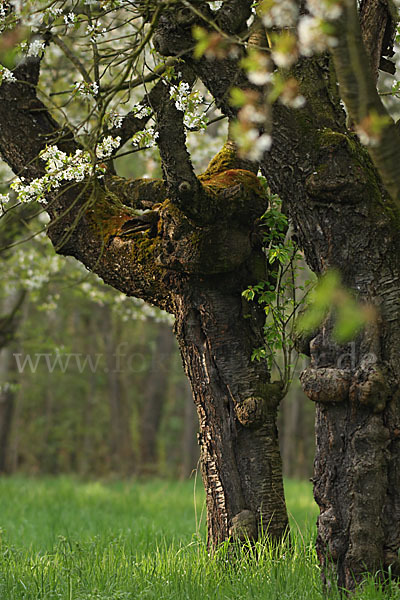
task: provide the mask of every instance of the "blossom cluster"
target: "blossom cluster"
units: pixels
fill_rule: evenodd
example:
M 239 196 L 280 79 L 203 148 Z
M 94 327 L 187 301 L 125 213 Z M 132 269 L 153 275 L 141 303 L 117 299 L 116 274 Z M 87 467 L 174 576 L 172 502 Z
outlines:
M 299 54 L 307 56 L 323 52 L 337 43 L 332 22 L 339 18 L 343 11 L 344 0 L 305 0 L 309 15 L 299 16 L 298 2 L 294 0 L 263 0 L 259 7 L 259 13 L 265 26 L 270 29 L 274 28 L 284 30 L 279 34 L 274 34 L 272 54 L 275 63 L 278 67 L 289 68 L 298 58 Z M 297 35 L 289 29 L 297 28 Z
M 9 83 L 17 81 L 13 73 L 7 68 L 1 65 L 0 66 L 0 86 L 2 82 L 7 82 Z
M 240 156 L 249 160 L 256 161 L 260 160 L 265 152 L 270 149 L 272 142 L 271 136 L 266 132 L 260 133 L 260 129 L 266 129 L 268 126 L 268 114 L 265 107 L 262 94 L 250 90 L 246 92 L 235 87 L 236 94 L 233 95 L 233 100 L 237 105 L 241 107 L 238 113 L 238 120 L 232 124 L 231 131 L 232 138 L 237 144 Z
M 110 128 L 121 128 L 124 118 L 123 116 L 115 112 L 111 112 L 107 114 L 107 123 Z
M 74 88 L 74 92 L 88 99 L 97 96 L 99 92 L 99 86 L 97 82 L 88 83 L 86 82 L 76 82 Z
M 204 101 L 203 97 L 198 90 L 191 91 L 188 83 L 184 81 L 180 81 L 178 85 L 172 85 L 170 89 L 170 98 L 175 101 L 175 107 L 180 111 L 184 113 L 184 125 L 190 129 L 205 129 L 208 121 L 207 115 L 200 108 Z
M 100 37 L 106 34 L 107 32 L 107 28 L 105 27 L 101 27 L 101 22 L 99 21 L 95 24 L 89 24 L 86 28 L 86 34 L 90 36 L 90 41 L 95 43 L 96 41 L 96 36 L 100 36 Z
M 277 27 L 275 28 L 291 27 L 295 26 L 297 21 L 299 12 L 297 3 L 293 0 L 264 0 L 260 8 L 263 24 L 268 28 Z
M 10 201 L 10 194 L 8 193 L 4 194 L 0 194 L 0 217 L 6 212 L 6 208 Z
M 64 14 L 63 19 L 66 26 L 67 24 L 67 27 L 70 27 L 76 23 L 76 17 L 75 13 L 71 12 Z
M 138 119 L 142 119 L 146 117 L 151 115 L 152 111 L 151 107 L 149 106 L 145 106 L 140 104 L 136 104 L 132 109 L 132 114 Z
M 70 181 L 81 182 L 86 178 L 94 175 L 99 178 L 103 176 L 105 171 L 104 165 L 93 164 L 91 157 L 89 152 L 78 149 L 73 155 L 69 155 L 62 151 L 55 145 L 46 148 L 40 155 L 41 159 L 46 161 L 45 171 L 45 175 L 40 178 L 27 182 L 24 177 L 16 178 L 10 187 L 16 192 L 18 201 L 22 202 L 39 201 L 47 203 L 46 195 L 56 189 L 60 188 L 62 184 Z M 101 141 L 96 147 L 96 155 L 98 159 L 103 160 L 109 158 L 114 150 L 119 147 L 121 139 L 108 136 Z
M 8 2 L 4 0 L 0 0 L 0 19 L 5 19 L 7 15 L 9 10 L 9 6 L 10 6 Z
M 310 13 L 316 17 L 320 19 L 328 21 L 332 21 L 338 19 L 341 15 L 343 11 L 343 0 L 307 0 L 307 7 Z
M 117 149 L 120 145 L 121 139 L 120 137 L 113 138 L 112 136 L 106 136 L 96 147 L 96 156 L 100 159 L 104 159 L 108 158 L 112 155 L 113 151 Z
M 270 150 L 272 143 L 272 137 L 266 133 L 260 134 L 256 128 L 251 128 L 241 132 L 240 135 L 237 139 L 240 144 L 240 154 L 245 158 L 252 161 L 256 161 L 260 160 L 266 151 Z
M 159 132 L 157 131 L 152 126 L 138 132 L 131 138 L 131 144 L 140 148 L 150 148 L 156 146 L 156 141 L 159 136 Z
M 45 46 L 45 44 L 43 40 L 37 39 L 35 40 L 29 44 L 27 55 L 31 57 L 37 57 L 41 55 L 44 50 Z
M 305 56 L 310 56 L 316 53 L 321 53 L 325 51 L 330 47 L 337 45 L 337 39 L 330 32 L 329 24 L 317 17 L 305 16 L 300 21 L 298 27 L 298 34 L 300 51 Z

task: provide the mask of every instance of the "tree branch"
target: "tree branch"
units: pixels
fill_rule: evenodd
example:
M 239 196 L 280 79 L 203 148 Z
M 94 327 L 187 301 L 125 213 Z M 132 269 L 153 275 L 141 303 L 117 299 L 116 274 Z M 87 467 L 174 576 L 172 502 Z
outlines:
M 169 295 L 163 283 L 163 277 L 156 265 L 155 256 L 157 241 L 149 236 L 147 232 L 140 232 L 131 239 L 123 239 L 123 226 L 135 216 L 135 211 L 125 206 L 112 190 L 107 189 L 108 176 L 103 183 L 95 179 L 78 184 L 66 185 L 52 197 L 46 207 L 51 219 L 48 234 L 58 253 L 73 256 L 109 284 L 128 295 L 138 297 L 168 309 Z M 77 147 L 70 133 L 65 134 L 49 113 L 44 104 L 37 99 L 35 87 L 39 77 L 39 61 L 30 60 L 14 71 L 17 82 L 4 82 L 0 87 L 0 154 L 14 172 L 22 174 L 28 181 L 44 175 L 44 163 L 37 157 L 47 144 L 56 143 L 64 152 L 73 153 Z M 143 189 L 146 202 L 149 195 L 145 184 L 139 185 L 126 182 L 126 187 L 131 189 L 135 205 L 143 208 L 141 197 Z
M 170 98 L 170 85 L 162 85 L 158 91 L 151 99 L 156 113 L 158 134 L 157 143 L 160 153 L 162 163 L 163 175 L 169 198 L 186 214 L 195 218 L 200 211 L 199 204 L 203 203 L 202 188 L 195 174 L 186 145 L 186 136 L 184 124 L 184 113 L 176 107 L 175 101 Z M 187 82 L 191 88 L 195 79 L 191 71 L 185 66 L 182 77 L 177 80 L 176 85 L 181 81 Z
M 251 7 L 253 3 L 252 0 L 229 0 L 224 2 L 222 6 L 218 11 L 215 17 L 215 22 L 222 30 L 228 34 L 234 34 L 239 32 L 246 26 L 246 22 L 251 15 Z
M 71 132 L 62 128 L 52 117 L 45 106 L 36 96 L 36 85 L 39 75 L 40 59 L 28 59 L 13 71 L 18 82 L 3 82 L 0 88 L 0 121 L 2 125 L 0 129 L 0 153 L 5 161 L 15 173 L 29 180 L 37 177 L 41 177 L 44 173 L 44 163 L 37 157 L 47 144 L 56 143 L 63 151 L 73 152 L 76 147 Z
M 145 116 L 141 118 L 136 117 L 134 110 L 125 116 L 120 127 L 119 128 L 115 127 L 108 132 L 114 137 L 119 136 L 121 139 L 120 148 L 134 135 L 138 132 L 144 129 L 151 116 L 151 115 Z M 152 107 L 165 87 L 163 80 L 159 80 L 145 97 L 141 100 L 140 105 L 146 107 Z
M 336 36 L 339 43 L 332 50 L 336 72 L 340 86 L 341 94 L 351 118 L 358 127 L 362 128 L 367 119 L 375 117 L 382 120 L 382 129 L 375 145 L 369 145 L 368 150 L 388 192 L 400 209 L 400 171 L 398 167 L 398 162 L 400 154 L 400 135 L 393 121 L 387 112 L 378 94 L 366 51 L 363 42 L 355 0 L 345 0 L 343 14 L 338 21 Z
M 86 83 L 91 84 L 92 80 L 90 76 L 82 63 L 77 56 L 58 35 L 52 34 L 50 39 L 63 51 L 64 55 L 68 58 L 81 74 L 83 78 Z
M 362 36 L 367 54 L 369 58 L 372 74 L 378 79 L 378 69 L 380 68 L 382 56 L 393 56 L 394 53 L 393 49 L 394 33 L 396 23 L 394 17 L 391 13 L 389 2 L 384 3 L 380 0 L 363 0 L 360 7 L 360 19 Z

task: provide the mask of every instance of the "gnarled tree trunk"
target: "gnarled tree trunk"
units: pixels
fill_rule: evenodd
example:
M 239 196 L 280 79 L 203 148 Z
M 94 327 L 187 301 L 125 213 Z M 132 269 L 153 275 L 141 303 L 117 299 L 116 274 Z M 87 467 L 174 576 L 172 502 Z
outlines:
M 127 181 L 107 174 L 101 182 L 90 181 L 70 187 L 53 196 L 46 207 L 51 217 L 49 235 L 58 252 L 73 256 L 115 288 L 150 302 L 173 313 L 177 319 L 176 331 L 185 367 L 190 379 L 199 415 L 204 480 L 207 492 L 209 543 L 214 544 L 230 536 L 256 538 L 261 527 L 276 541 L 286 535 L 288 523 L 283 493 L 282 474 L 276 428 L 276 412 L 281 394 L 280 385 L 270 384 L 266 366 L 251 362 L 252 350 L 262 344 L 264 313 L 258 308 L 253 314 L 243 307 L 241 292 L 267 275 L 260 233 L 256 221 L 267 209 L 265 194 L 256 176 L 237 157 L 233 146 L 228 144 L 199 178 L 195 175 L 186 149 L 183 115 L 171 100 L 168 87 L 160 83 L 151 90 L 151 100 L 156 112 L 159 136 L 157 140 L 163 165 L 163 181 L 141 180 Z M 36 96 L 35 88 L 39 74 L 39 60 L 31 59 L 14 72 L 21 82 L 4 83 L 0 88 L 0 151 L 12 169 L 30 179 L 43 175 L 43 166 L 37 157 L 44 145 L 57 138 L 58 148 L 73 153 L 76 147 L 69 132 L 63 132 Z M 132 119 L 130 134 L 143 126 L 143 120 Z M 183 76 L 190 80 L 193 76 L 182 67 Z M 34 106 L 33 116 L 25 107 Z
M 288 525 L 282 478 L 282 469 L 276 424 L 277 410 L 281 396 L 279 384 L 271 384 L 265 364 L 250 361 L 252 350 L 262 345 L 263 310 L 257 310 L 250 316 L 240 296 L 243 272 L 199 280 L 191 279 L 186 292 L 176 298 L 176 332 L 185 368 L 191 383 L 200 425 L 199 440 L 201 451 L 201 470 L 206 491 L 209 539 L 214 542 L 226 539 L 230 535 L 241 538 L 256 539 L 259 531 L 264 530 L 272 540 L 280 540 Z

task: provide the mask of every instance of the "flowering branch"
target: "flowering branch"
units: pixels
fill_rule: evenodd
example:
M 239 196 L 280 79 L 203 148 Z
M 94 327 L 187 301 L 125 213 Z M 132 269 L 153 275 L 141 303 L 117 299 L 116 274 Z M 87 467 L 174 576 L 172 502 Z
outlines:
M 169 196 L 183 211 L 195 217 L 198 210 L 196 206 L 196 199 L 200 200 L 201 192 L 201 186 L 194 172 L 190 157 L 186 147 L 185 118 L 185 109 L 183 97 L 187 94 L 195 79 L 189 69 L 185 68 L 178 81 L 171 86 L 165 85 L 159 90 L 159 94 L 153 98 L 154 107 L 156 114 L 158 135 L 157 142 L 162 162 L 163 174 Z

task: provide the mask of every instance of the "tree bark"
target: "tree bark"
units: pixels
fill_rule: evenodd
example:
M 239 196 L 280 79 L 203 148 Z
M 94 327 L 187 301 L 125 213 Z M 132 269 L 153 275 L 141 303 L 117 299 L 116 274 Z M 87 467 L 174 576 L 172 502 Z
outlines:
M 186 479 L 190 477 L 198 464 L 199 458 L 199 447 L 197 442 L 198 422 L 196 410 L 193 401 L 190 385 L 186 378 L 182 378 L 176 386 L 176 393 L 181 395 L 185 399 L 184 410 L 184 419 L 182 443 L 182 455 L 181 478 Z
M 314 494 L 319 507 L 317 550 L 325 580 L 338 583 L 341 588 L 352 589 L 363 579 L 365 571 L 374 574 L 391 566 L 393 574 L 400 574 L 397 553 L 400 546 L 399 515 L 399 430 L 400 412 L 397 389 L 400 378 L 398 352 L 400 346 L 398 312 L 399 277 L 400 273 L 398 230 L 399 217 L 397 209 L 387 193 L 366 151 L 351 132 L 346 131 L 333 93 L 325 98 L 311 84 L 322 85 L 329 66 L 320 60 L 300 66 L 296 74 L 303 83 L 302 92 L 308 97 L 308 107 L 295 114 L 279 106 L 275 107 L 275 143 L 262 164 L 272 189 L 280 194 L 289 210 L 297 237 L 304 249 L 308 263 L 319 275 L 332 267 L 340 271 L 344 285 L 351 289 L 361 303 L 368 303 L 375 307 L 377 318 L 349 347 L 337 345 L 332 336 L 332 317 L 327 320 L 310 344 L 311 365 L 302 375 L 303 388 L 310 399 L 316 402 L 316 451 L 314 481 Z M 282 178 L 282 169 L 290 169 L 292 177 Z M 304 136 L 306 129 L 311 137 Z
M 240 273 L 230 275 L 190 281 L 185 293 L 176 297 L 176 333 L 186 372 L 191 382 L 200 425 L 199 440 L 201 451 L 201 469 L 207 497 L 207 516 L 209 540 L 215 543 L 230 536 L 256 538 L 261 530 L 266 531 L 272 540 L 280 540 L 285 533 L 288 525 L 282 479 L 282 471 L 276 425 L 276 416 L 281 394 L 280 385 L 269 383 L 269 375 L 264 364 L 250 361 L 252 350 L 262 344 L 262 310 L 248 318 L 241 296 Z

